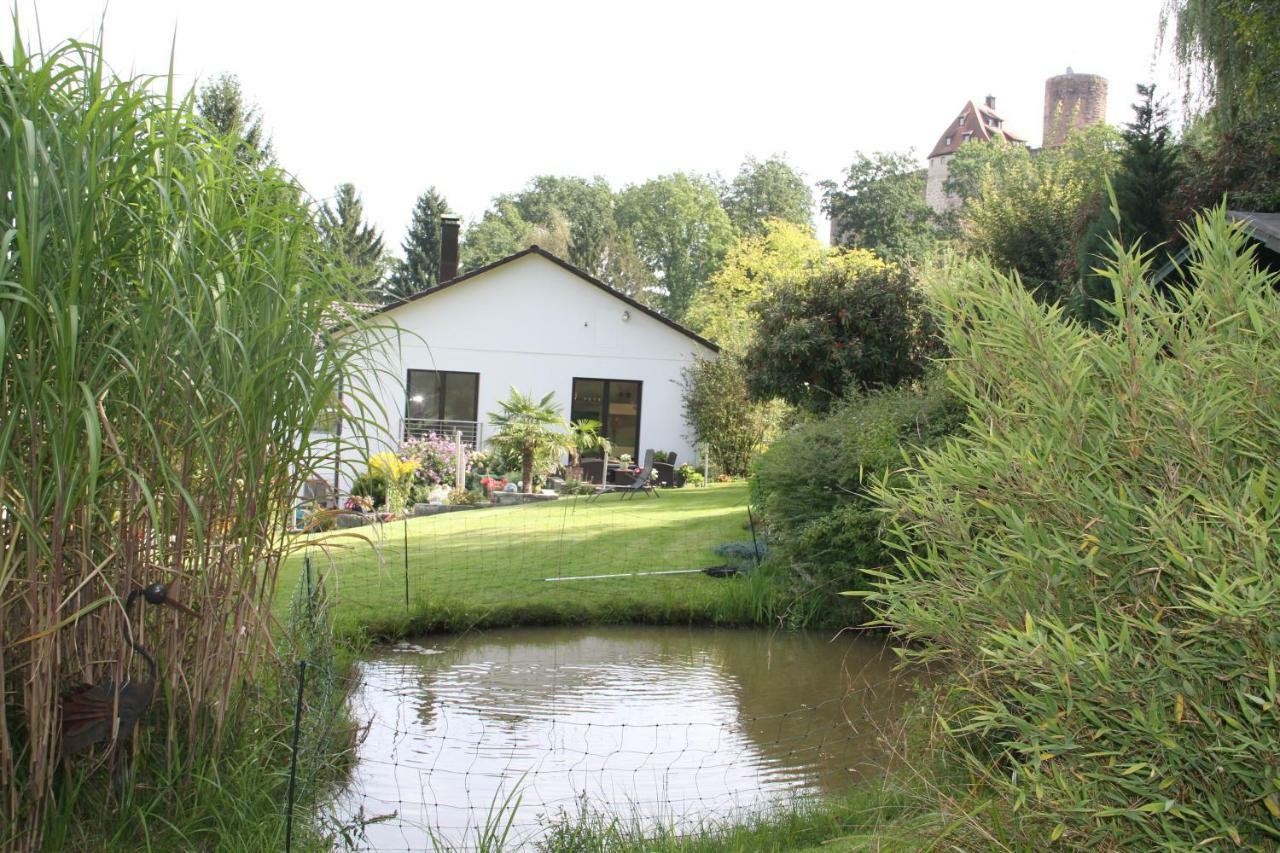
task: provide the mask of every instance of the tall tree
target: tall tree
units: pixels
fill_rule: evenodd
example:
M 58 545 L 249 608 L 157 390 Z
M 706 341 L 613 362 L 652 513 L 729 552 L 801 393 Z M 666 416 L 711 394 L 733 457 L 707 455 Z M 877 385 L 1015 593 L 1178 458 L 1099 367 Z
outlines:
M 568 235 L 566 260 L 594 275 L 600 275 L 605 268 L 608 247 L 616 229 L 613 210 L 613 193 L 607 182 L 599 176 L 589 180 L 583 178 L 542 175 L 533 178 L 525 188 L 509 198 L 526 222 L 554 230 L 558 227 L 554 221 L 557 213 L 568 226 Z
M 330 248 L 337 268 L 337 274 L 343 279 L 351 293 L 362 292 L 368 297 L 381 298 L 380 288 L 385 271 L 383 240 L 376 228 L 366 222 L 361 198 L 352 183 L 343 183 L 336 187 L 333 201 L 322 208 L 320 226 L 321 232 Z
M 714 341 L 726 352 L 741 354 L 753 343 L 759 319 L 755 311 L 758 304 L 777 291 L 799 289 L 811 270 L 842 251 L 829 248 L 815 238 L 806 226 L 779 220 L 769 220 L 763 234 L 741 236 L 727 254 L 723 265 L 695 295 L 685 320 L 695 330 Z M 860 253 L 874 262 L 874 255 Z
M 812 230 L 813 195 L 803 176 L 788 164 L 783 157 L 775 155 L 763 161 L 748 157 L 733 180 L 723 188 L 721 195 L 722 204 L 732 223 L 740 234 L 751 236 L 763 234 L 769 220 L 781 220 Z
M 1072 132 L 1063 146 L 1034 154 L 1020 146 L 1009 149 L 1009 156 L 999 158 L 993 167 L 982 169 L 977 197 L 969 200 L 962 211 L 962 224 L 970 248 L 988 257 L 1001 269 L 1017 271 L 1023 284 L 1044 302 L 1059 303 L 1076 289 L 1076 248 L 1083 223 L 1104 194 L 1106 181 L 1114 174 L 1120 145 L 1119 134 L 1110 126 L 1098 124 Z
M 529 226 L 513 203 L 501 196 L 495 199 L 495 205 L 485 212 L 480 220 L 472 222 L 467 226 L 460 250 L 460 265 L 462 270 L 467 271 L 476 269 L 527 248 Z
M 441 246 L 441 218 L 448 210 L 448 201 L 432 185 L 417 198 L 405 238 L 402 243 L 403 259 L 397 264 L 384 289 L 389 298 L 399 298 L 408 296 L 438 284 Z
M 1166 0 L 1164 34 L 1172 22 L 1175 57 L 1182 70 L 1192 119 L 1184 136 L 1188 177 L 1180 194 L 1185 212 L 1217 202 L 1226 194 L 1230 204 L 1250 210 L 1280 211 L 1280 4 L 1274 0 Z M 1203 96 L 1202 104 L 1192 104 L 1194 93 Z M 1204 105 L 1203 114 L 1193 108 Z
M 1080 253 L 1081 288 L 1077 297 L 1076 314 L 1092 323 L 1103 319 L 1096 300 L 1110 298 L 1112 290 L 1109 279 L 1094 270 L 1114 256 L 1111 239 L 1118 239 L 1123 246 L 1150 249 L 1174 236 L 1169 210 L 1180 181 L 1179 153 L 1169 125 L 1167 109 L 1155 98 L 1155 86 L 1138 84 L 1137 89 L 1141 101 L 1133 105 L 1134 118 L 1122 133 L 1124 144 L 1113 183 L 1114 204 L 1103 204 L 1101 212 L 1092 222 L 1081 240 Z
M 921 261 L 937 238 L 933 211 L 925 200 L 925 173 L 910 153 L 877 152 L 870 155 L 859 152 L 845 174 L 842 183 L 823 181 L 823 210 L 832 220 L 832 242 L 837 245 L 868 249 L 890 260 L 912 262 Z
M 247 162 L 268 161 L 274 158 L 271 143 L 266 135 L 260 109 L 247 98 L 236 75 L 223 73 L 212 78 L 200 88 L 197 98 L 197 113 L 218 135 L 236 140 L 238 152 Z
M 662 292 L 658 300 L 661 309 L 672 318 L 681 319 L 697 291 L 715 273 L 733 242 L 733 227 L 719 200 L 714 184 L 703 176 L 685 173 L 673 173 L 625 189 L 619 195 L 616 209 L 618 224 L 632 234 L 639 255 L 653 271 Z
M 474 270 L 535 245 L 559 257 L 568 257 L 571 240 L 571 227 L 566 217 L 557 210 L 552 210 L 544 220 L 532 222 L 525 219 L 509 196 L 498 196 L 493 208 L 485 212 L 480 221 L 473 223 L 467 228 L 460 252 L 461 267 L 465 270 Z

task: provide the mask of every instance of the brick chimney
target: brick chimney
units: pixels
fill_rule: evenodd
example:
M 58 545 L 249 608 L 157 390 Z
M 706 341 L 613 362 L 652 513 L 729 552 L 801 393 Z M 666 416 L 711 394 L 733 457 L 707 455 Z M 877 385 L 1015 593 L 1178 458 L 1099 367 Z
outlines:
M 994 95 L 987 95 L 985 99 L 985 104 L 988 109 L 994 110 L 996 105 L 996 100 Z
M 460 219 L 458 215 L 446 213 L 441 217 L 441 230 L 440 263 L 438 274 L 438 283 L 442 283 L 452 279 L 458 275 L 459 255 L 459 241 Z

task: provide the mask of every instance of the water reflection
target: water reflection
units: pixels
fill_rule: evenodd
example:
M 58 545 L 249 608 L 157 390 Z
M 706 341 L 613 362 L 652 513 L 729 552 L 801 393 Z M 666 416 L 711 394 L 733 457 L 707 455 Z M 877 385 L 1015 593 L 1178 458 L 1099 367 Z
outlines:
M 374 653 L 363 662 L 364 685 L 353 700 L 356 717 L 371 723 L 351 784 L 338 805 L 341 815 L 394 816 L 367 827 L 367 844 L 373 849 L 430 849 L 433 839 L 464 846 L 498 803 L 518 791 L 513 835 L 527 840 L 562 808 L 574 812 L 578 798 L 622 815 L 686 826 L 772 806 L 794 795 L 829 792 L 877 768 L 884 752 L 879 730 L 894 718 L 914 680 L 893 673 L 894 657 L 879 641 L 811 634 L 771 634 L 762 631 L 641 627 L 517 629 L 435 640 Z

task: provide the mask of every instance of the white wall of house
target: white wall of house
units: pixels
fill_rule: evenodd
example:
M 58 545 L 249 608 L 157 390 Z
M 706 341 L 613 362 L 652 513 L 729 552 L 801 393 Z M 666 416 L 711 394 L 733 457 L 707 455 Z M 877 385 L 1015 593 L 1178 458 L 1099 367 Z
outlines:
M 513 386 L 538 398 L 550 392 L 569 417 L 574 378 L 636 380 L 642 383 L 638 454 L 649 448 L 678 452 L 680 461 L 690 461 L 697 455 L 690 442 L 681 399 L 680 372 L 697 357 L 713 357 L 715 351 L 538 254 L 529 254 L 378 315 L 377 320 L 400 328 L 390 343 L 369 354 L 369 362 L 383 368 L 374 382 L 376 401 L 383 411 L 384 431 L 363 436 L 370 454 L 397 445 L 406 408 L 406 379 L 408 370 L 464 371 L 479 374 L 477 415 L 487 437 L 492 431 L 487 419 Z M 349 459 L 342 486 L 349 486 L 351 476 L 364 470 L 364 460 Z

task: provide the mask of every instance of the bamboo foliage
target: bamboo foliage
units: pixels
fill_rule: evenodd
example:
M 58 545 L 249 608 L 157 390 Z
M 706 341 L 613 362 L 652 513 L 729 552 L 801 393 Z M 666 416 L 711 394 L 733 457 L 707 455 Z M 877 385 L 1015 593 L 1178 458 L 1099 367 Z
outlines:
M 215 749 L 244 683 L 268 648 L 268 618 L 287 514 L 304 478 L 339 450 L 340 441 L 312 435 L 342 398 L 353 421 L 370 414 L 354 402 L 369 398 L 355 363 L 364 351 L 360 327 L 346 327 L 344 347 L 328 344 L 334 306 L 342 301 L 317 240 L 313 211 L 285 173 L 244 163 L 232 148 L 208 136 L 168 79 L 117 79 L 107 70 L 96 46 L 75 43 L 35 56 L 16 41 L 0 74 L 0 611 L 0 846 L 37 848 L 59 757 L 59 696 L 70 684 L 142 675 L 123 636 L 122 599 L 137 585 L 160 581 L 202 614 L 197 621 L 147 607 L 133 612 L 133 632 L 159 661 L 162 685 L 144 727 L 188 748 Z
M 1280 279 L 1259 269 L 1244 237 L 1219 207 L 1186 231 L 1193 258 L 1186 285 L 1169 292 L 1149 282 L 1151 255 L 1114 246 L 1112 325 L 1100 334 L 1063 320 L 1060 309 L 1037 304 L 1020 283 L 980 262 L 960 268 L 937 296 L 948 342 L 950 387 L 971 409 L 967 433 L 923 454 L 904 484 L 880 487 L 898 560 L 870 601 L 880 617 L 919 643 L 910 654 L 948 661 L 957 678 L 946 726 L 957 749 L 1019 817 L 1021 847 L 1051 842 L 1080 849 L 1274 848 L 1280 838 L 1280 476 Z

